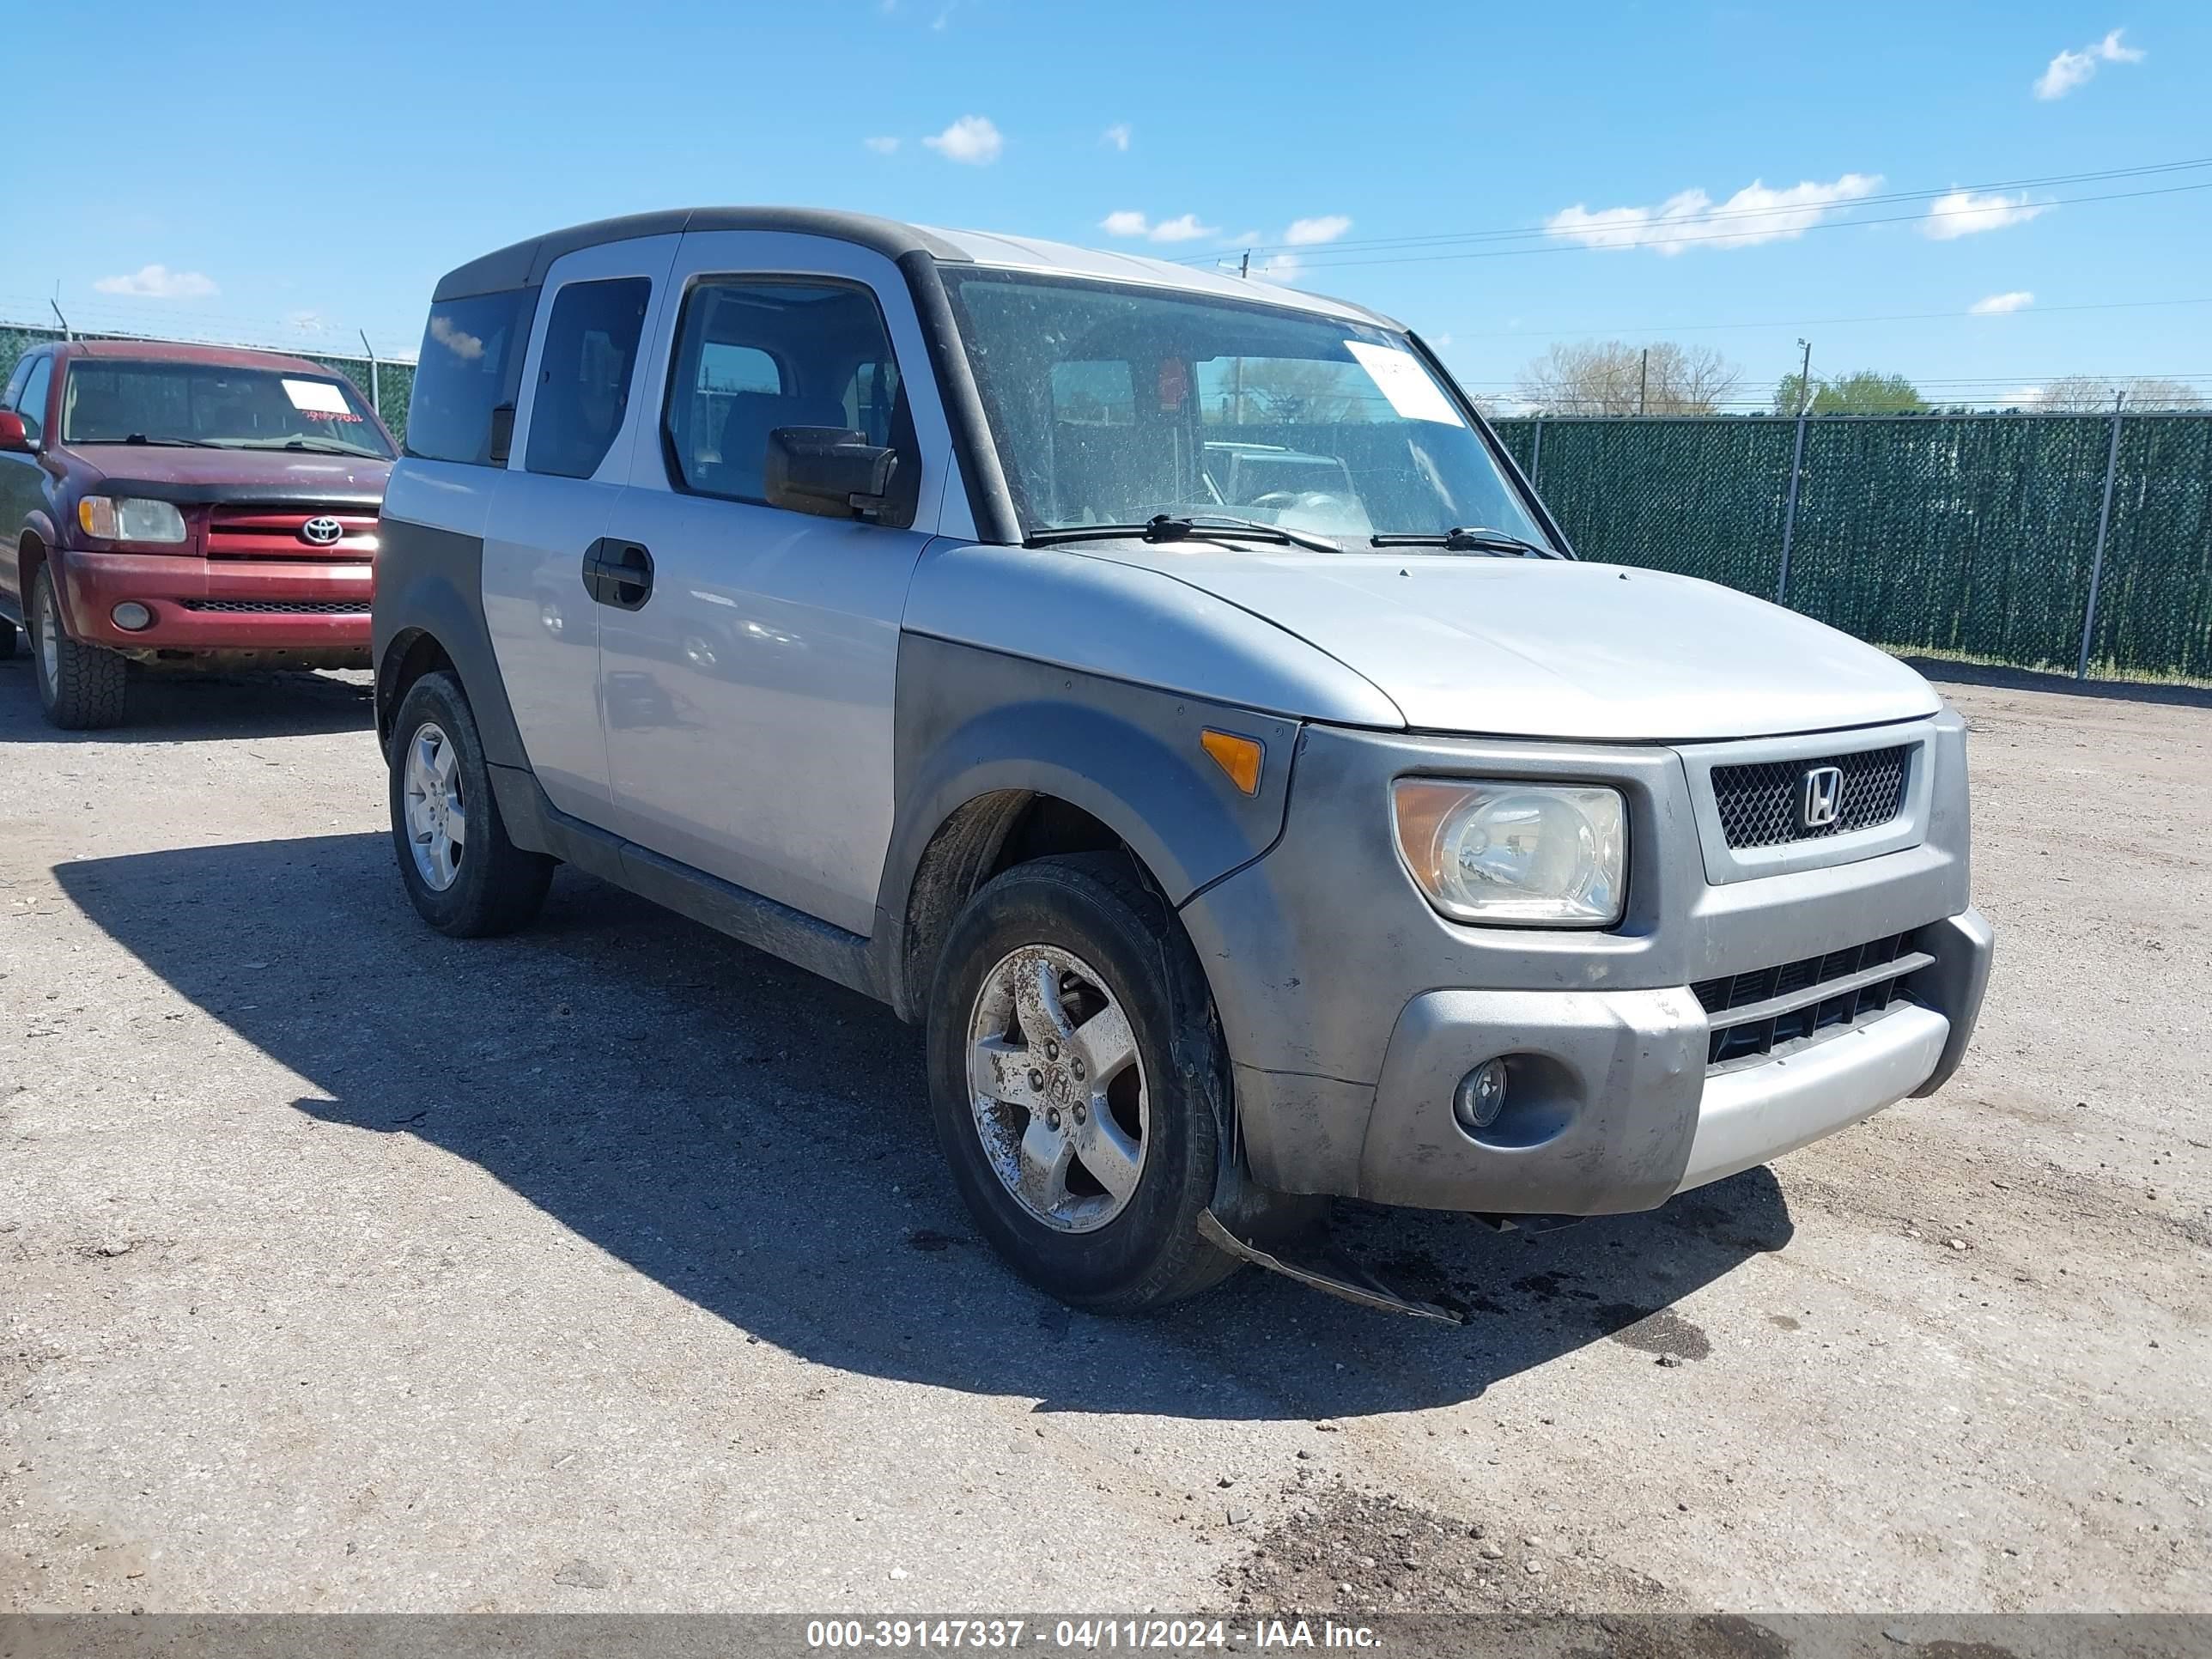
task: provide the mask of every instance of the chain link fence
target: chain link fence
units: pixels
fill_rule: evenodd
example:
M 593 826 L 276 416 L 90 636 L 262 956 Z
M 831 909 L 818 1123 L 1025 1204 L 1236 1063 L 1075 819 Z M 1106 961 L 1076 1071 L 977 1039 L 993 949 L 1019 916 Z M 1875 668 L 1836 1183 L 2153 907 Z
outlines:
M 1884 647 L 2106 678 L 2212 681 L 2212 414 L 1752 417 L 1528 417 L 1497 422 L 1498 432 L 1583 557 L 1675 571 L 1771 598 Z M 344 354 L 293 351 L 350 379 L 404 441 L 414 365 Z M 64 337 L 58 328 L 0 325 L 0 380 L 32 346 Z
M 404 442 L 414 369 L 412 362 L 290 348 L 255 348 L 278 351 L 313 362 L 346 377 L 375 407 L 395 438 Z M 59 328 L 32 325 L 0 324 L 0 383 L 13 374 L 16 362 L 27 350 L 67 337 Z M 145 338 L 149 337 L 79 330 L 74 337 L 85 340 Z
M 2106 678 L 2212 680 L 2212 415 L 2121 414 L 1921 416 L 1526 418 L 1498 422 L 1498 431 L 1583 557 L 1680 572 L 1771 598 L 1884 647 Z

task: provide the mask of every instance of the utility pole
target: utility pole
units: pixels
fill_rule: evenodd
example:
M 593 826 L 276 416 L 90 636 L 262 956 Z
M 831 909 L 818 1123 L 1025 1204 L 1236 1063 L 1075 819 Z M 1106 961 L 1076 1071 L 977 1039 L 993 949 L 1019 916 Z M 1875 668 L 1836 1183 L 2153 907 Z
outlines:
M 1811 345 L 1810 341 L 1801 338 L 1798 343 L 1802 349 L 1803 356 L 1801 371 L 1800 404 L 1799 415 L 1801 419 L 1808 409 L 1812 398 L 1809 374 L 1809 365 Z
M 1640 418 L 1646 413 L 1648 385 L 1649 349 L 1648 346 L 1642 350 L 1639 376 L 1639 387 L 1637 413 Z
M 1240 278 L 1249 278 L 1249 270 L 1250 259 L 1250 252 L 1248 249 L 1242 256 L 1239 272 Z
M 2110 426 L 2107 465 L 2092 565 L 2076 675 L 2077 679 L 2086 679 L 2093 646 L 2103 564 L 2109 532 L 2125 393 L 2116 389 Z
M 50 298 L 50 306 L 64 330 L 65 340 L 74 341 L 74 334 L 67 319 L 58 307 L 58 298 Z

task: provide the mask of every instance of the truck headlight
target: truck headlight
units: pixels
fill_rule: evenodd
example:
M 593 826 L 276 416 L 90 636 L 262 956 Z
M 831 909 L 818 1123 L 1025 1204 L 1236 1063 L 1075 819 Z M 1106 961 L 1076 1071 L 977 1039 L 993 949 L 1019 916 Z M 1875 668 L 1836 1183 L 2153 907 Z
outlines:
M 1471 923 L 1598 928 L 1617 922 L 1624 914 L 1626 871 L 1626 817 L 1622 793 L 1608 787 L 1407 778 L 1394 782 L 1392 803 L 1397 840 L 1407 868 L 1432 904 L 1446 915 Z
M 88 495 L 80 499 L 78 514 L 81 527 L 88 533 L 101 539 L 152 544 L 182 543 L 185 538 L 185 526 L 179 508 L 167 501 L 141 498 L 112 498 L 102 495 Z

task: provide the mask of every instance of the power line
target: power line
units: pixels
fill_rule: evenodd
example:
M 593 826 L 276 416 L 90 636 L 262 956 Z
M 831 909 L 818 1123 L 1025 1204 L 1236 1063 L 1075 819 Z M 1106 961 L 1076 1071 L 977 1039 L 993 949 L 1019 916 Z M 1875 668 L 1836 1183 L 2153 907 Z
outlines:
M 1303 272 L 1361 267 L 1495 258 L 1564 252 L 1624 251 L 1641 247 L 1692 246 L 1705 242 L 1739 241 L 1752 233 L 1736 229 L 1705 236 L 1657 235 L 1642 239 L 1589 243 L 1560 233 L 1544 245 L 1477 252 L 1348 259 L 1302 258 L 1299 270 Z M 2068 198 L 2035 205 L 2038 209 L 2181 193 L 2212 189 L 2212 181 L 2145 190 Z M 1925 222 L 1927 214 L 1910 214 L 1825 220 L 1775 236 L 1882 224 Z M 2017 204 L 1992 205 L 1987 208 L 1963 210 L 1960 217 L 1973 212 L 2019 211 Z
M 1679 225 L 1696 225 L 1802 214 L 1809 210 L 1838 210 L 1934 198 L 1953 194 L 2048 187 L 2195 170 L 2212 166 L 2211 157 L 2109 169 L 1873 194 L 1830 204 L 1785 204 L 1738 209 L 1717 206 L 1668 222 Z M 1323 244 L 1253 244 L 1249 251 L 1255 253 L 1291 252 L 1304 256 L 1318 246 L 1334 252 L 1438 246 L 1470 242 L 1550 238 L 1558 234 L 1548 223 L 1510 228 L 1433 234 L 1413 236 L 1347 240 Z M 1176 263 L 1204 264 L 1225 256 L 1194 255 L 1182 258 Z
M 1506 338 L 1536 339 L 1576 336 L 1625 335 L 1637 336 L 1699 331 L 1796 328 L 1909 320 L 1954 320 L 1984 314 L 2027 319 L 2039 315 L 2118 309 L 2176 307 L 2212 304 L 2212 296 L 2200 298 L 2036 306 L 2000 313 L 1977 313 L 1970 308 L 1948 311 L 1712 323 L 1673 323 L 1656 325 L 1609 325 L 1559 330 L 1504 330 L 1453 335 L 1454 341 Z

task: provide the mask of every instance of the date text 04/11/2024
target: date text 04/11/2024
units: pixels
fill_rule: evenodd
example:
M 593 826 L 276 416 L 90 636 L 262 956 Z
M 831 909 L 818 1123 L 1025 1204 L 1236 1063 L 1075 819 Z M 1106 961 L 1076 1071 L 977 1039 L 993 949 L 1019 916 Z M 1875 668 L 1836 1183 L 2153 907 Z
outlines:
M 1322 1621 L 1318 1631 L 1305 1619 L 1256 1620 L 1248 1628 L 1233 1627 L 1220 1619 L 962 1619 L 940 1618 L 903 1620 L 823 1620 L 809 1621 L 805 1636 L 810 1650 L 883 1650 L 1006 1649 L 1036 1646 L 1070 1650 L 1328 1648 L 1370 1650 L 1379 1645 L 1378 1634 L 1368 1626 Z

